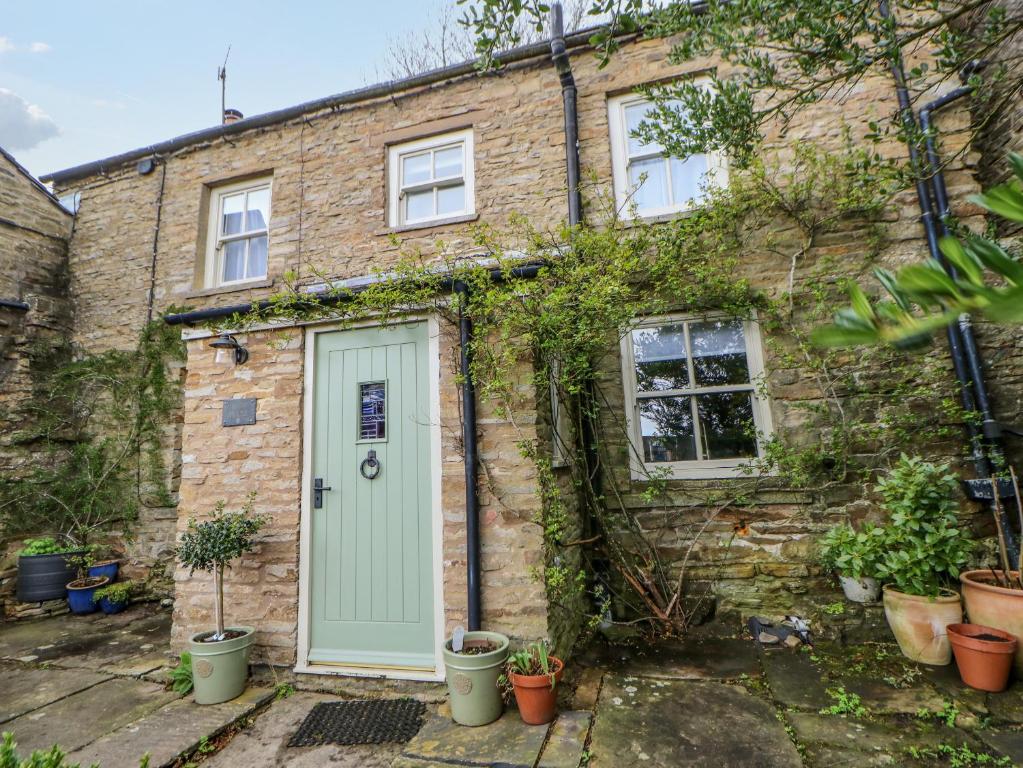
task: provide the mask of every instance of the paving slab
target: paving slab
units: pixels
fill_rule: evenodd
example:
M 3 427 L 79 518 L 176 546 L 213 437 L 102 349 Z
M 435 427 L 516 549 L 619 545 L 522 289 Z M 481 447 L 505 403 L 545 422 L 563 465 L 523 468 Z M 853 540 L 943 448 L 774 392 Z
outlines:
M 570 711 L 560 713 L 550 730 L 546 744 L 536 768 L 578 768 L 582 759 L 586 741 L 592 720 L 592 713 L 587 711 Z
M 115 678 L 86 689 L 14 719 L 4 725 L 4 730 L 13 732 L 23 753 L 38 749 L 47 749 L 58 743 L 65 752 L 76 750 L 111 732 L 131 723 L 178 698 L 178 694 L 165 690 L 160 685 L 136 680 Z
M 415 738 L 406 745 L 401 754 L 391 765 L 395 768 L 423 768 L 434 765 L 485 766 L 500 766 L 504 768 L 533 768 L 544 744 L 548 729 L 548 725 L 532 726 L 524 724 L 516 710 L 511 709 L 494 723 L 478 727 L 467 727 L 458 725 L 448 718 L 437 715 L 431 716 Z
M 802 765 L 800 757 L 772 706 L 739 686 L 707 681 L 683 680 L 658 680 L 612 674 L 605 677 L 591 737 L 589 765 L 595 768 L 618 768 L 625 766 L 676 768 L 729 766 L 733 768 L 779 768 Z
M 883 681 L 867 678 L 853 678 L 840 683 L 846 690 L 859 695 L 863 704 L 874 714 L 908 714 L 913 715 L 922 710 L 939 714 L 946 706 L 949 698 L 941 695 L 926 683 L 918 682 L 909 688 L 896 688 Z
M 659 643 L 648 648 L 631 650 L 629 657 L 618 670 L 624 674 L 669 679 L 729 680 L 747 676 L 759 676 L 760 668 L 757 645 L 751 641 L 735 638 L 694 637 L 679 641 Z
M 854 752 L 864 755 L 882 756 L 875 762 L 880 765 L 889 764 L 883 756 L 890 755 L 905 763 L 907 750 L 911 747 L 932 748 L 942 744 L 959 744 L 968 742 L 968 735 L 962 731 L 946 727 L 931 720 L 923 721 L 894 718 L 870 720 L 836 716 L 789 712 L 786 716 L 793 728 L 800 743 L 807 748 L 808 753 L 821 754 L 850 754 Z M 830 764 L 819 759 L 815 762 L 825 765 Z
M 97 762 L 104 768 L 135 768 L 144 754 L 150 754 L 150 768 L 161 768 L 172 765 L 179 756 L 194 751 L 203 737 L 210 737 L 269 702 L 275 696 L 271 689 L 249 687 L 239 698 L 218 705 L 202 706 L 195 704 L 191 697 L 174 701 L 70 754 L 69 760 L 86 766 Z M 247 761 L 233 764 L 253 767 Z
M 809 710 L 816 712 L 832 703 L 831 697 L 826 692 L 828 685 L 824 679 L 824 671 L 810 659 L 807 654 L 778 649 L 763 652 L 761 661 L 770 692 L 777 701 L 787 708 Z
M 276 768 L 281 765 L 290 768 L 320 768 L 328 764 L 334 768 L 386 768 L 399 753 L 403 744 L 362 745 L 347 746 L 339 745 L 324 745 L 312 747 L 288 747 L 287 742 L 313 707 L 318 703 L 338 700 L 336 696 L 299 692 L 285 699 L 274 700 L 270 707 L 256 717 L 252 725 L 239 731 L 225 747 L 202 764 L 204 768 Z
M 1015 730 L 1004 730 L 987 729 L 978 731 L 977 736 L 990 748 L 1001 755 L 1009 758 L 1015 766 L 1023 765 L 1023 731 Z
M 109 676 L 81 670 L 65 670 L 43 669 L 25 666 L 0 664 L 0 677 L 3 681 L 3 694 L 0 698 L 0 723 L 6 722 L 58 700 L 92 687 L 110 678 Z
M 16 659 L 32 656 L 35 663 L 54 662 L 63 665 L 68 660 L 87 653 L 114 640 L 119 633 L 126 632 L 149 639 L 142 642 L 156 642 L 155 638 L 164 643 L 169 639 L 170 613 L 145 604 L 133 606 L 120 614 L 108 615 L 98 613 L 82 616 L 68 614 L 36 621 L 18 622 L 0 628 L 0 658 Z
M 1023 724 L 1023 682 L 1017 682 L 1006 692 L 988 694 L 986 701 L 987 707 L 993 718 L 998 722 L 1018 725 Z

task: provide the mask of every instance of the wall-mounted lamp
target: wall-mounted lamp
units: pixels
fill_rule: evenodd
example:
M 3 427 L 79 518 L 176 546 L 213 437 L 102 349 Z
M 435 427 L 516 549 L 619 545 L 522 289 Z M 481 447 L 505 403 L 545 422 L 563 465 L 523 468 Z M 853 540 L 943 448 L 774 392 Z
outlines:
M 222 333 L 220 337 L 210 343 L 210 347 L 217 349 L 232 349 L 234 352 L 234 360 L 236 365 L 244 364 L 249 359 L 249 353 L 238 341 L 234 336 L 229 333 Z

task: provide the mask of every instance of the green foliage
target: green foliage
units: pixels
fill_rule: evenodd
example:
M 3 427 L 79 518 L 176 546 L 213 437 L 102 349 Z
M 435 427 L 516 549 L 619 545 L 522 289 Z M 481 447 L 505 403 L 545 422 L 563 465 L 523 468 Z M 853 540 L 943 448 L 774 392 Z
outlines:
M 908 751 L 911 757 L 920 760 L 931 760 L 940 759 L 952 768 L 981 768 L 985 766 L 993 768 L 1009 768 L 1014 764 L 1009 757 L 999 757 L 983 752 L 975 752 L 966 744 L 940 744 L 933 748 L 910 747 Z
M 956 724 L 956 719 L 960 712 L 957 705 L 954 701 L 946 701 L 940 711 L 935 713 L 925 708 L 919 709 L 916 714 L 919 719 L 925 720 L 933 718 L 940 719 L 948 728 L 954 728 Z
M 951 278 L 942 265 L 933 260 L 904 267 L 896 274 L 881 269 L 875 270 L 875 276 L 889 298 L 872 301 L 856 283 L 849 286 L 851 306 L 837 311 L 832 323 L 815 330 L 814 339 L 819 345 L 836 347 L 886 344 L 904 348 L 929 343 L 934 332 L 954 322 L 963 313 L 977 314 L 993 322 L 1014 325 L 1023 324 L 1023 263 L 992 239 L 969 234 L 962 238 L 946 237 L 940 243 L 941 252 L 958 275 Z M 1023 155 L 1012 153 L 1010 160 L 1016 179 L 970 199 L 998 216 L 1014 223 L 1023 223 Z
M 18 553 L 19 556 L 43 555 L 48 554 L 56 554 L 73 551 L 74 547 L 59 544 L 53 537 L 44 537 L 43 538 L 27 539 L 23 547 Z
M 823 607 L 823 612 L 828 615 L 835 616 L 843 615 L 845 612 L 845 603 L 840 601 L 828 604 Z
M 920 458 L 903 455 L 895 466 L 877 485 L 888 519 L 881 532 L 883 556 L 877 566 L 878 577 L 893 585 L 899 591 L 912 595 L 935 597 L 956 578 L 969 559 L 975 544 L 962 529 L 958 520 L 958 484 L 947 465 L 936 465 Z
M 531 643 L 524 648 L 510 654 L 507 661 L 506 670 L 508 674 L 513 673 L 524 676 L 549 676 L 552 690 L 554 689 L 556 682 L 554 666 L 550 654 L 550 648 L 547 640 L 542 640 Z
M 13 733 L 4 732 L 0 746 L 0 768 L 80 768 L 78 763 L 70 763 L 65 760 L 65 753 L 56 745 L 47 751 L 37 750 L 33 751 L 29 757 L 25 758 L 20 757 L 17 752 Z M 139 768 L 149 768 L 150 758 L 148 753 L 140 759 Z M 93 763 L 91 768 L 100 768 L 99 763 Z
M 288 698 L 295 694 L 295 688 L 291 683 L 283 682 L 278 682 L 274 687 L 275 699 L 279 700 Z
M 22 405 L 21 428 L 13 437 L 15 443 L 30 446 L 37 455 L 24 473 L 0 477 L 0 525 L 7 536 L 45 531 L 59 534 L 78 546 L 97 533 L 113 529 L 128 531 L 136 518 L 140 504 L 170 505 L 161 457 L 162 425 L 177 401 L 177 387 L 167 379 L 167 363 L 182 356 L 181 342 L 175 330 L 158 320 L 144 327 L 136 349 L 88 354 L 66 342 L 52 348 L 35 348 L 30 357 L 36 377 L 31 398 Z
M 842 716 L 850 715 L 855 718 L 863 718 L 867 713 L 867 709 L 862 703 L 859 695 L 846 691 L 843 686 L 827 689 L 827 693 L 835 703 L 818 711 L 820 714 Z
M 97 601 L 104 598 L 113 603 L 127 603 L 137 587 L 136 583 L 132 581 L 120 581 L 104 586 L 94 592 L 94 599 Z
M 828 569 L 848 578 L 859 579 L 865 577 L 876 578 L 878 563 L 883 554 L 884 540 L 883 530 L 878 526 L 866 524 L 857 532 L 850 524 L 846 523 L 831 528 L 824 537 L 821 544 L 820 561 Z
M 170 670 L 169 675 L 171 687 L 174 691 L 185 696 L 193 690 L 193 679 L 192 658 L 190 652 L 182 652 L 179 659 L 179 663 L 175 667 Z
M 266 516 L 254 514 L 255 493 L 252 493 L 239 512 L 227 512 L 223 501 L 216 502 L 211 518 L 201 522 L 193 518 L 189 520 L 187 530 L 182 534 L 176 552 L 179 561 L 193 573 L 197 570 L 209 572 L 224 568 L 233 560 L 251 551 L 255 545 L 255 535 L 267 522 Z

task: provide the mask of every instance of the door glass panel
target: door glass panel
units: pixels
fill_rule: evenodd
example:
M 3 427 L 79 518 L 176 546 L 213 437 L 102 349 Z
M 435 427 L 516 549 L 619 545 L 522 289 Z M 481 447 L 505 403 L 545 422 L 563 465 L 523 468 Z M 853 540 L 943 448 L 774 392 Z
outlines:
M 684 388 L 689 386 L 683 324 L 638 329 L 631 332 L 636 366 L 637 385 L 638 391 L 659 391 Z
M 697 409 L 699 416 L 705 458 L 716 459 L 749 458 L 757 456 L 752 404 L 752 392 L 724 392 L 697 396 Z
M 385 382 L 374 382 L 372 383 L 363 383 L 359 385 L 360 404 L 359 421 L 359 440 L 383 439 L 385 435 Z
M 747 384 L 750 380 L 742 322 L 738 320 L 717 320 L 690 324 L 690 334 L 695 374 L 698 386 L 715 386 L 735 384 Z
M 645 463 L 689 461 L 697 459 L 690 401 L 690 397 L 658 397 L 641 399 L 638 404 L 639 410 L 644 459 Z

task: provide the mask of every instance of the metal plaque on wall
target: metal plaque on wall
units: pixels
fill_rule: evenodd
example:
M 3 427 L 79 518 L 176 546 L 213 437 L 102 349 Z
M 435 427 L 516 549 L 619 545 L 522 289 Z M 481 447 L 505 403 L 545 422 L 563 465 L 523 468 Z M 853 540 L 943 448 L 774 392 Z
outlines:
M 223 400 L 222 426 L 227 427 L 256 424 L 256 398 L 241 398 L 235 399 Z

